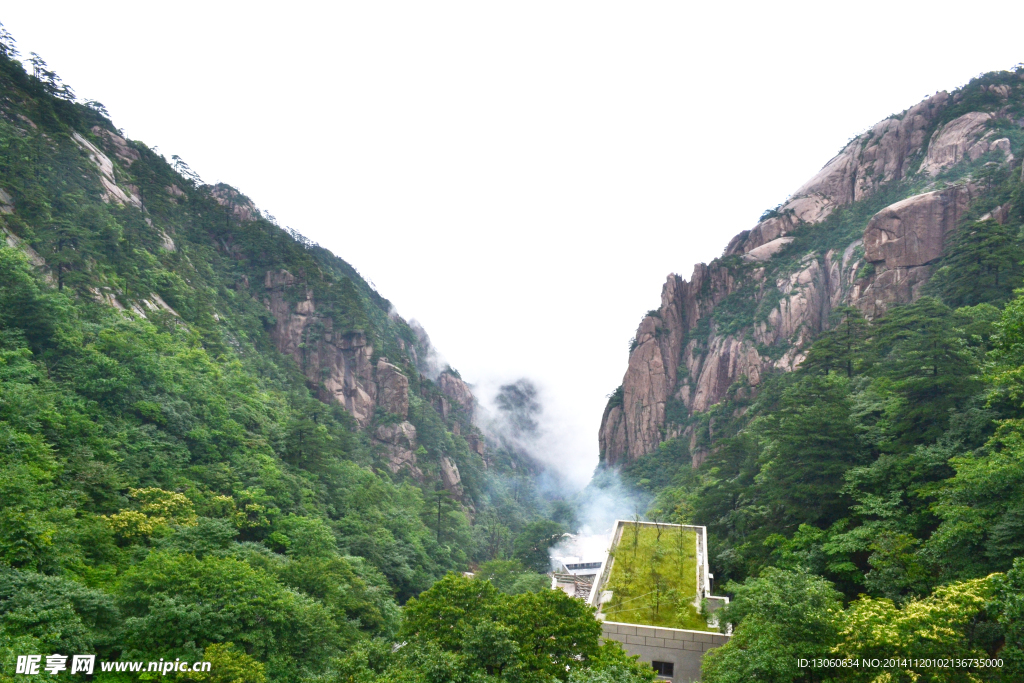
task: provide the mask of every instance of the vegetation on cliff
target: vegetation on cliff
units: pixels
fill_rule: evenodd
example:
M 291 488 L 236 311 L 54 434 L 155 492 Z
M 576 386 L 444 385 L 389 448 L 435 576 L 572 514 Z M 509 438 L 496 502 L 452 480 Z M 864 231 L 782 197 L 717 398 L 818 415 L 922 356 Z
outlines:
M 941 93 L 910 165 L 869 191 L 851 192 L 825 218 L 786 226 L 770 252 L 751 240 L 778 224 L 765 224 L 733 241 L 729 254 L 707 267 L 701 290 L 682 306 L 685 315 L 699 314 L 679 343 L 672 336 L 679 327 L 655 325 L 650 344 L 660 344 L 664 356 L 677 347 L 690 365 L 681 362 L 661 430 L 661 443 L 647 455 L 632 454 L 621 470 L 626 478 L 655 497 L 647 518 L 708 526 L 710 560 L 720 588 L 735 598 L 721 619 L 735 624 L 735 639 L 706 658 L 705 681 L 833 681 L 887 680 L 1008 681 L 1024 678 L 1019 592 L 1024 558 L 1024 391 L 1020 387 L 1024 355 L 1024 181 L 1021 170 L 1022 73 L 985 74 L 949 97 Z M 887 671 L 800 668 L 798 658 L 1002 658 L 1003 668 L 946 670 L 900 663 Z M 673 309 L 670 278 L 659 319 Z M 710 367 L 691 360 L 718 349 Z M 772 325 L 781 334 L 770 344 L 761 342 Z M 869 149 L 877 138 L 865 133 L 858 150 Z M 820 178 L 840 167 L 830 161 Z M 764 220 L 781 221 L 779 211 Z
M 278 224 L 233 187 L 204 185 L 180 158 L 169 161 L 144 144 L 124 139 L 98 103 L 80 104 L 38 58 L 27 74 L 6 34 L 0 34 L 0 446 L 0 680 L 12 680 L 17 654 L 92 653 L 101 661 L 208 659 L 217 667 L 201 681 L 294 681 L 336 676 L 353 652 L 387 652 L 402 627 L 401 605 L 449 573 L 483 562 L 497 584 L 526 606 L 542 583 L 518 562 L 536 563 L 532 522 L 562 528 L 542 519 L 545 504 L 534 491 L 530 464 L 507 448 L 490 448 L 471 421 L 472 397 L 454 370 L 433 381 L 426 335 L 394 314 L 391 305 L 346 262 Z M 533 611 L 555 610 L 550 623 L 596 623 L 586 610 L 539 603 Z M 589 667 L 602 657 L 632 672 L 628 659 L 595 649 Z M 490 666 L 470 658 L 457 666 L 469 677 Z M 429 669 L 409 664 L 407 680 L 430 680 Z M 126 674 L 97 672 L 97 680 L 130 680 Z M 521 680 L 550 680 L 549 674 L 524 672 Z M 477 634 L 509 643 L 506 631 Z M 428 644 L 405 652 L 436 653 Z

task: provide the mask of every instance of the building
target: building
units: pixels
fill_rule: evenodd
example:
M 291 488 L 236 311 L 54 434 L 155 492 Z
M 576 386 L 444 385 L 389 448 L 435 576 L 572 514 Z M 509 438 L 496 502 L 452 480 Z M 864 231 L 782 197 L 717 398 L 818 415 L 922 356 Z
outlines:
M 707 558 L 707 536 L 705 527 L 619 520 L 616 524 L 607 556 L 598 568 L 577 571 L 598 571 L 588 592 L 588 602 L 598 609 L 598 618 L 603 621 L 603 637 L 621 642 L 625 650 L 652 664 L 661 680 L 683 683 L 700 680 L 700 667 L 704 652 L 727 643 L 731 636 L 719 632 L 715 610 L 728 603 L 728 597 L 713 596 Z M 616 597 L 616 589 L 627 594 Z

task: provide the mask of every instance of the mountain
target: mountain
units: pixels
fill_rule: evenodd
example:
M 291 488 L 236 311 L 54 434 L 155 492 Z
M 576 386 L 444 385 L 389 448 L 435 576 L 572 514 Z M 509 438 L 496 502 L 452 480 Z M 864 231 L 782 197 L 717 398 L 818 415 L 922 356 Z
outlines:
M 803 363 L 810 342 L 835 325 L 836 314 L 852 306 L 868 320 L 879 318 L 894 306 L 915 301 L 926 291 L 933 274 L 951 259 L 950 239 L 962 221 L 990 218 L 1000 225 L 1018 221 L 1017 209 L 997 177 L 1019 167 L 1023 89 L 1018 73 L 1002 72 L 980 77 L 955 93 L 940 92 L 856 136 L 813 177 L 776 208 L 765 212 L 759 223 L 731 238 L 722 256 L 708 264 L 697 264 L 688 281 L 671 273 L 662 289 L 661 308 L 648 312 L 638 327 L 621 387 L 610 398 L 601 421 L 599 446 L 603 461 L 610 465 L 628 463 L 655 451 L 661 442 L 676 438 L 687 440 L 694 467 L 706 458 L 709 425 L 701 426 L 698 419 L 730 395 L 754 396 L 768 374 L 793 371 Z M 1004 280 L 998 295 L 1003 298 L 1013 289 Z
M 622 385 L 609 397 L 599 433 L 602 465 L 590 494 L 612 491 L 617 478 L 649 494 L 648 520 L 705 525 L 716 588 L 733 599 L 718 618 L 735 626 L 731 642 L 705 655 L 702 672 L 705 681 L 1015 681 L 1024 679 L 1024 615 L 1017 597 L 1024 586 L 1024 107 L 1024 69 L 984 74 L 954 92 L 941 92 L 857 135 L 809 181 L 729 242 L 720 258 L 696 266 L 689 280 L 669 274 L 659 307 L 641 318 Z M 972 653 L 972 663 L 942 672 L 927 663 L 944 652 Z
M 178 156 L 168 160 L 141 141 L 126 139 L 99 102 L 81 103 L 36 54 L 23 66 L 6 31 L 0 34 L 0 484 L 0 680 L 24 653 L 95 652 L 102 660 L 210 657 L 275 680 L 297 680 L 323 674 L 357 642 L 393 637 L 401 621 L 400 605 L 449 573 L 499 559 L 509 584 L 539 590 L 547 581 L 518 562 L 544 552 L 563 527 L 544 519 L 548 503 L 537 491 L 538 467 L 521 451 L 483 433 L 475 424 L 476 398 L 455 369 L 441 365 L 424 329 L 407 320 L 346 261 L 286 228 L 233 186 L 205 184 Z

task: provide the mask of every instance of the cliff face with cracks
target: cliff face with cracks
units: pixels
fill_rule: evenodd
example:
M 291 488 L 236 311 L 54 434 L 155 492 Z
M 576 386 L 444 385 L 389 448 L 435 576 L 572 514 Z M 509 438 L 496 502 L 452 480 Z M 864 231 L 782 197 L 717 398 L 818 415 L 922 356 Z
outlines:
M 850 142 L 810 180 L 750 230 L 739 233 L 728 244 L 722 257 L 709 264 L 696 264 L 689 281 L 671 273 L 663 286 L 660 309 L 641 319 L 622 384 L 606 406 L 599 431 L 599 445 L 604 464 L 612 466 L 632 461 L 655 450 L 664 439 L 688 438 L 694 467 L 705 458 L 694 428 L 694 417 L 711 409 L 729 395 L 751 396 L 769 372 L 794 370 L 803 361 L 806 344 L 829 326 L 832 313 L 842 306 L 853 306 L 870 319 L 884 314 L 891 306 L 916 300 L 963 215 L 986 190 L 975 178 L 986 165 L 1013 165 L 1021 150 L 1014 147 L 1024 136 L 1005 134 L 1006 129 L 1020 130 L 1024 124 L 1013 112 L 1024 97 L 1024 84 L 1016 74 L 1005 74 L 997 84 L 974 83 L 955 93 L 940 92 L 900 114 L 884 120 Z M 1002 223 L 999 207 L 988 216 Z
M 332 316 L 319 311 L 313 290 L 306 287 L 288 270 L 266 271 L 262 302 L 274 319 L 270 335 L 278 350 L 294 360 L 324 403 L 341 405 L 353 418 L 360 428 L 370 428 L 371 438 L 381 447 L 386 457 L 388 468 L 394 473 L 405 471 L 422 482 L 425 475 L 416 456 L 420 446 L 416 427 L 410 421 L 410 379 L 403 368 L 376 354 L 364 331 L 337 331 Z M 432 397 L 431 404 L 445 422 L 451 422 L 452 435 L 461 436 L 464 429 L 468 447 L 478 455 L 485 455 L 485 440 L 471 424 L 475 402 L 470 386 L 450 371 L 444 371 L 437 378 L 438 394 Z M 451 456 L 443 454 L 438 456 L 437 474 L 446 489 L 460 499 L 464 494 L 459 466 Z M 454 416 L 453 406 L 459 406 L 459 415 L 466 424 L 465 429 Z M 415 361 L 417 349 L 403 346 L 403 350 Z

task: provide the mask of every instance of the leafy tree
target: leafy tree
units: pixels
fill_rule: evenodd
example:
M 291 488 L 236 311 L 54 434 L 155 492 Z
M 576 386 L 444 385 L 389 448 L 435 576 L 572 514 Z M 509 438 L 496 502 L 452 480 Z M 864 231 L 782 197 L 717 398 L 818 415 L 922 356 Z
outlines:
M 514 548 L 515 557 L 525 566 L 533 571 L 543 573 L 550 570 L 550 557 L 547 551 L 560 540 L 564 532 L 564 528 L 556 522 L 548 520 L 539 520 L 529 524 L 515 537 Z
M 191 556 L 168 553 L 152 553 L 141 563 L 132 567 L 124 576 L 119 585 L 118 598 L 125 620 L 124 644 L 132 657 L 152 659 L 171 655 L 198 659 L 202 648 L 214 643 L 235 642 L 249 655 L 268 662 L 271 675 L 285 679 L 293 679 L 301 672 L 294 667 L 296 656 L 307 666 L 321 666 L 337 648 L 336 625 L 321 605 L 285 589 L 266 573 L 236 559 L 211 557 L 198 560 Z
M 552 581 L 547 575 L 526 570 L 518 560 L 492 560 L 481 565 L 476 572 L 476 577 L 490 582 L 500 591 L 507 594 L 515 595 L 527 592 L 536 592 L 550 587 Z
M 599 655 L 600 624 L 594 619 L 592 608 L 560 591 L 546 590 L 512 596 L 502 594 L 488 582 L 449 574 L 420 596 L 409 601 L 406 608 L 406 619 L 398 636 L 421 647 L 427 643 L 458 657 L 460 667 L 494 676 L 518 677 L 550 679 L 564 677 L 566 672 L 586 666 Z
M 828 581 L 802 570 L 782 570 L 768 567 L 759 578 L 746 580 L 743 584 L 729 584 L 725 589 L 734 594 L 734 599 L 720 614 L 720 623 L 735 623 L 735 636 L 725 645 L 706 653 L 702 668 L 704 680 L 710 683 L 730 683 L 756 680 L 777 683 L 796 681 L 822 681 L 826 679 L 814 669 L 798 667 L 798 658 L 826 657 L 837 638 L 842 605 L 841 596 Z
M 991 623 L 985 623 L 984 609 L 992 594 L 993 582 L 990 577 L 939 587 L 927 598 L 909 603 L 899 610 L 889 599 L 860 598 L 843 616 L 838 642 L 834 650 L 837 655 L 848 658 L 895 658 L 901 662 L 939 658 L 987 658 L 993 655 L 999 635 Z M 967 681 L 978 680 L 963 669 L 950 671 L 934 667 L 899 664 L 890 674 L 909 680 L 932 681 Z M 877 670 L 868 669 L 857 672 L 850 670 L 843 677 L 844 681 L 876 681 Z

